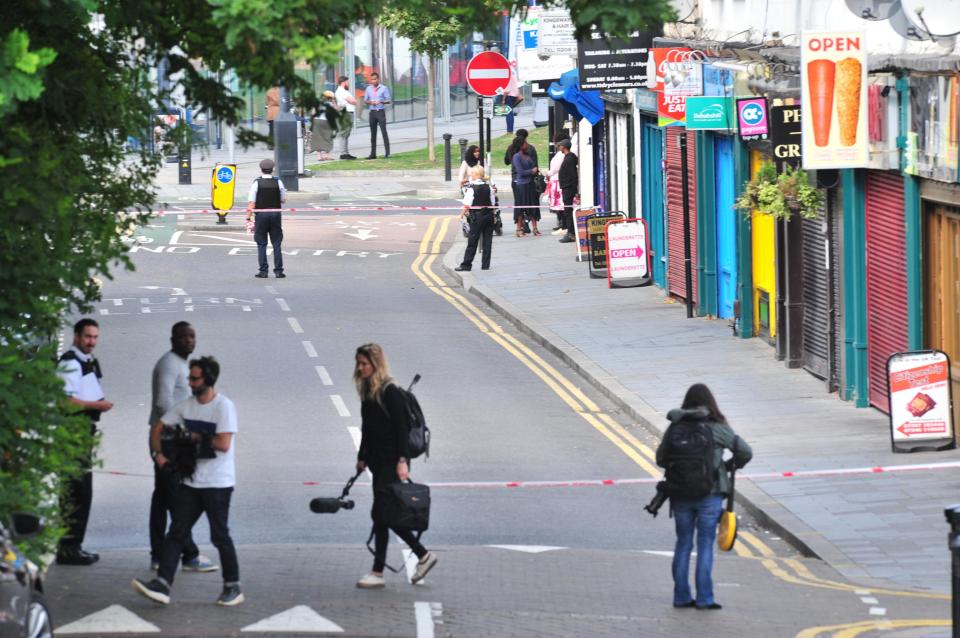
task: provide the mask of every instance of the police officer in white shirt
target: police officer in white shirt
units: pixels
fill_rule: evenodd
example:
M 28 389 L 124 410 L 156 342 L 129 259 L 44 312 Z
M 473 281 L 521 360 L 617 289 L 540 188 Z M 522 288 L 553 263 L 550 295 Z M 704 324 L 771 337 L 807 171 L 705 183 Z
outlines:
M 65 391 L 70 403 L 90 419 L 90 435 L 95 435 L 101 414 L 110 410 L 114 405 L 105 399 L 100 383 L 102 375 L 99 363 L 92 355 L 99 336 L 99 325 L 94 319 L 83 318 L 74 325 L 73 347 L 61 356 L 59 374 L 65 383 Z M 100 559 L 97 553 L 84 551 L 82 547 L 88 522 L 92 500 L 93 478 L 91 470 L 93 453 L 92 448 L 83 462 L 85 466 L 84 474 L 68 482 L 65 491 L 65 499 L 62 505 L 69 531 L 60 540 L 56 561 L 62 565 L 90 565 Z
M 268 278 L 267 245 L 268 236 L 273 249 L 274 271 L 277 278 L 285 278 L 281 246 L 283 237 L 281 213 L 281 204 L 286 201 L 287 192 L 281 179 L 272 175 L 276 163 L 271 159 L 265 159 L 260 162 L 261 176 L 254 181 L 249 192 L 245 218 L 249 221 L 256 215 L 254 227 L 254 238 L 258 248 L 258 256 L 259 270 L 255 277 L 260 278 Z

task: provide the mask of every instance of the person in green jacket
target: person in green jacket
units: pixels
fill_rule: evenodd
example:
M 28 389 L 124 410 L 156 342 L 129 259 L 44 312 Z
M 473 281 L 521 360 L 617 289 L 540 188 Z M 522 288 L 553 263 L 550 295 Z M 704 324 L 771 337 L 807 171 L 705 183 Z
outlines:
M 697 383 L 688 389 L 681 407 L 670 411 L 667 416 L 671 423 L 664 435 L 656 454 L 657 465 L 667 469 L 671 462 L 671 430 L 678 427 L 705 426 L 712 436 L 713 453 L 712 466 L 715 470 L 711 493 L 698 498 L 670 495 L 672 513 L 674 517 L 677 537 L 672 565 L 674 583 L 673 606 L 677 608 L 695 608 L 706 610 L 718 610 L 723 607 L 715 601 L 712 581 L 713 547 L 725 496 L 730 495 L 730 481 L 724 456 L 724 450 L 731 450 L 732 458 L 728 461 L 739 469 L 751 460 L 753 454 L 749 445 L 731 429 L 707 385 Z M 689 584 L 689 565 L 695 532 L 697 537 L 697 559 L 695 576 L 696 598 L 692 596 Z

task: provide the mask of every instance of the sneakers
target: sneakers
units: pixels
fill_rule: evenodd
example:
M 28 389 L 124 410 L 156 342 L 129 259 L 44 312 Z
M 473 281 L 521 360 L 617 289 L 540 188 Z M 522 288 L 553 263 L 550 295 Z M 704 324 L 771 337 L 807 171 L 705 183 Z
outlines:
M 571 234 L 566 234 L 558 240 L 561 243 L 571 243 L 576 241 L 576 238 Z
M 566 230 L 562 228 L 558 228 L 553 230 L 551 234 L 554 235 L 562 235 L 566 234 Z
M 197 557 L 182 564 L 183 571 L 204 572 L 213 572 L 218 570 L 219 566 L 210 559 L 202 555 L 198 555 Z
M 386 585 L 382 575 L 377 575 L 371 572 L 357 581 L 356 586 L 357 588 L 368 589 L 373 589 L 382 588 Z
M 145 582 L 139 579 L 134 579 L 132 582 L 133 589 L 142 595 L 151 600 L 160 604 L 169 604 L 170 600 L 170 588 L 158 579 L 154 579 L 148 582 Z
M 225 585 L 221 594 L 215 603 L 222 606 L 233 606 L 241 604 L 245 600 L 245 596 L 240 589 L 239 585 L 233 584 L 235 585 Z
M 415 584 L 422 580 L 436 564 L 438 559 L 436 555 L 432 552 L 429 552 L 418 561 L 415 572 L 411 578 L 411 583 Z

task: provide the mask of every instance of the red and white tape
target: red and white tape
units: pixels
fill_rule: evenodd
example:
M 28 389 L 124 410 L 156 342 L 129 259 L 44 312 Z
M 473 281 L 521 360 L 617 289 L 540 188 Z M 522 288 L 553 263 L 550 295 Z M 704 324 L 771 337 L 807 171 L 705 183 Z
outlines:
M 344 206 L 310 207 L 294 207 L 279 209 L 258 209 L 258 212 L 282 212 L 286 213 L 319 212 L 351 212 L 374 211 L 380 212 L 387 211 L 430 211 L 435 210 L 440 211 L 445 210 L 458 211 L 463 209 L 463 205 L 437 206 L 403 206 L 348 205 Z M 226 211 L 210 209 L 169 210 L 161 209 L 150 213 L 158 216 L 173 215 L 183 215 L 224 214 L 229 213 L 246 214 L 246 209 L 231 209 Z M 536 206 L 497 205 L 492 207 L 500 209 L 531 208 Z M 471 209 L 492 208 L 480 206 L 470 206 Z

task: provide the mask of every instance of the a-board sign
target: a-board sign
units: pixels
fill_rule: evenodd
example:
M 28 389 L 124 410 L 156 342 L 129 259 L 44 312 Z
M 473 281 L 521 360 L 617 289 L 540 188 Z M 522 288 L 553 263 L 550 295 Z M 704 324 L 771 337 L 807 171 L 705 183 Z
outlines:
M 589 274 L 591 278 L 607 278 L 607 270 L 606 227 L 608 221 L 625 219 L 626 215 L 622 212 L 604 212 L 591 215 L 586 218 L 586 234 L 588 242 L 588 256 Z
M 583 208 L 575 210 L 574 214 L 575 220 L 575 230 L 577 254 L 576 260 L 579 262 L 584 261 L 589 255 L 588 239 L 586 229 L 586 219 L 599 211 L 595 208 Z
M 942 450 L 955 448 L 950 371 L 950 362 L 947 354 L 938 350 L 895 353 L 887 359 L 887 373 L 891 441 L 894 452 L 908 452 L 926 449 Z
M 648 285 L 652 283 L 650 263 L 648 235 L 645 220 L 636 218 L 609 221 L 606 225 L 606 241 L 608 288 L 622 288 Z

